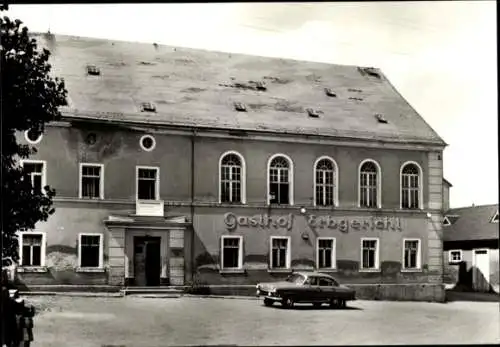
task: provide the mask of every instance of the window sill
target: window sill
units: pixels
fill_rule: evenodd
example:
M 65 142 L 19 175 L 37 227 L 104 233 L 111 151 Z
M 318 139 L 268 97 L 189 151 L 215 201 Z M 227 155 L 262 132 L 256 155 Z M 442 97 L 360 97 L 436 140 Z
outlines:
M 289 268 L 274 268 L 272 269 L 268 269 L 268 273 L 292 273 L 293 271 L 293 269 Z
M 463 260 L 456 261 L 458 260 L 453 260 L 455 261 L 449 261 L 449 264 L 454 265 L 459 265 L 462 261 Z
M 48 271 L 47 267 L 43 266 L 26 266 L 22 267 L 18 267 L 17 269 L 17 272 L 26 273 L 44 273 L 48 272 Z
M 378 273 L 382 271 L 379 269 L 359 269 L 359 272 L 372 273 Z
M 401 272 L 406 273 L 413 273 L 420 272 L 424 271 L 420 268 L 417 268 L 413 269 L 401 269 Z
M 233 269 L 220 269 L 219 272 L 221 274 L 242 274 L 246 273 L 246 270 L 242 268 L 237 268 Z
M 97 267 L 99 268 L 82 267 L 78 267 L 77 269 L 76 267 L 76 272 L 87 273 L 101 273 L 105 272 L 105 269 L 103 268 Z

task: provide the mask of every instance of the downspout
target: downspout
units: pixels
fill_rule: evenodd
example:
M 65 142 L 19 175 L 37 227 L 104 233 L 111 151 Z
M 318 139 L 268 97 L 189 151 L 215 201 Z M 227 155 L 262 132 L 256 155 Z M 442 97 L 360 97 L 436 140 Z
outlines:
M 195 277 L 195 258 L 194 260 L 195 255 L 194 244 L 195 239 L 194 234 L 194 218 L 195 208 L 194 204 L 195 194 L 195 139 L 197 135 L 197 131 L 196 128 L 192 128 L 191 145 L 191 202 L 190 206 L 191 222 L 191 241 L 190 239 L 191 245 L 191 280 L 194 281 Z

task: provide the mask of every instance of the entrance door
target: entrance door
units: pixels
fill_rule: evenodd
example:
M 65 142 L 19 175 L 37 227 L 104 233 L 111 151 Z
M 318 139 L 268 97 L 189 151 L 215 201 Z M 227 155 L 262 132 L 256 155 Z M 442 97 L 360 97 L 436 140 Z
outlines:
M 477 249 L 473 251 L 473 290 L 483 292 L 488 292 L 490 288 L 489 281 L 490 281 L 489 276 L 490 272 L 489 263 L 489 254 L 487 249 Z
M 156 286 L 160 285 L 161 265 L 161 257 L 160 253 L 161 239 L 160 237 L 134 237 L 134 270 L 135 284 L 138 286 Z

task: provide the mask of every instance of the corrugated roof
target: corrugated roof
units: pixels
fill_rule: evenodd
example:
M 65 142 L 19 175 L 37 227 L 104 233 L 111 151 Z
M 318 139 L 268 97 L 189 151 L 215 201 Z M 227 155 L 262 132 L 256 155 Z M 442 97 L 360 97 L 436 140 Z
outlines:
M 491 205 L 486 205 L 451 209 L 444 215 L 448 215 L 452 225 L 443 227 L 444 231 L 444 241 L 461 241 L 472 240 L 499 239 L 499 223 L 491 223 L 491 220 L 498 211 L 498 204 L 493 204 Z
M 347 137 L 404 142 L 417 142 L 445 145 L 444 141 L 405 100 L 378 69 L 364 70 L 358 67 L 235 54 L 159 45 L 57 35 L 35 34 L 40 46 L 47 47 L 51 52 L 52 73 L 65 79 L 69 95 L 68 116 L 172 125 L 279 132 L 285 133 Z M 141 112 L 141 105 L 145 102 L 155 103 L 156 113 Z M 87 75 L 87 65 L 95 65 L 100 71 L 100 75 Z M 247 112 L 237 112 L 234 107 L 235 101 L 246 104 Z M 308 117 L 306 108 L 318 110 L 319 118 Z M 375 114 L 381 114 L 389 123 L 378 122 Z M 264 82 L 265 90 L 260 86 L 257 82 Z M 329 87 L 330 97 L 326 91 Z

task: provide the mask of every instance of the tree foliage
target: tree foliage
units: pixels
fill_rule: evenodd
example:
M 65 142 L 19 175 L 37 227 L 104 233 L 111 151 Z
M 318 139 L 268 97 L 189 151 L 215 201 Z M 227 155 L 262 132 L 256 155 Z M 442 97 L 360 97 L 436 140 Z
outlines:
M 21 229 L 32 230 L 37 222 L 47 220 L 54 211 L 52 199 L 55 194 L 55 190 L 46 185 L 42 191 L 33 190 L 31 178 L 20 164 L 20 159 L 26 159 L 37 152 L 33 146 L 18 143 L 16 136 L 28 130 L 36 136 L 44 132 L 46 123 L 60 119 L 59 107 L 67 104 L 66 99 L 67 92 L 63 81 L 50 75 L 51 66 L 48 61 L 50 53 L 47 49 L 39 50 L 35 39 L 29 36 L 27 27 L 23 26 L 20 20 L 11 20 L 5 15 L 0 21 L 0 71 L 1 75 L 0 92 L 1 129 L 2 143 L 1 153 L 2 167 L 2 209 L 2 257 L 8 256 L 18 261 L 18 245 L 16 232 Z

